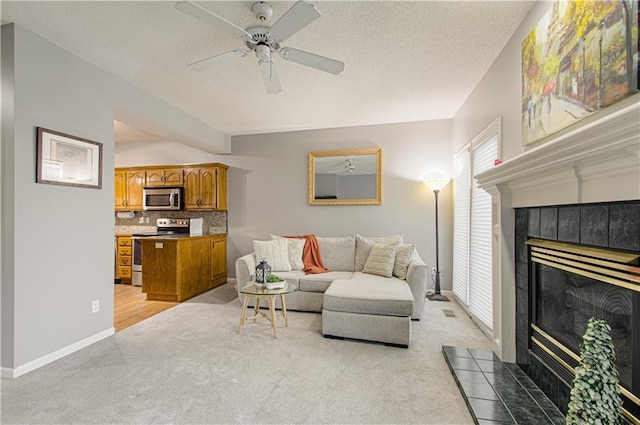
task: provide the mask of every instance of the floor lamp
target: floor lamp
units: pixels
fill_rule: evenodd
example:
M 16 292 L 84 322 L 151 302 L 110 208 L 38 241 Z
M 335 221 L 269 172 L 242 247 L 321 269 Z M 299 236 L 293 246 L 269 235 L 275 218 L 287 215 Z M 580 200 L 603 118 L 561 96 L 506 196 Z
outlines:
M 439 239 L 438 216 L 438 197 L 440 190 L 448 184 L 449 180 L 444 174 L 438 171 L 432 171 L 423 176 L 423 183 L 432 190 L 435 196 L 435 230 L 436 252 L 435 282 L 434 289 L 434 293 L 427 296 L 427 298 L 432 301 L 449 301 L 447 297 L 441 294 L 439 262 Z

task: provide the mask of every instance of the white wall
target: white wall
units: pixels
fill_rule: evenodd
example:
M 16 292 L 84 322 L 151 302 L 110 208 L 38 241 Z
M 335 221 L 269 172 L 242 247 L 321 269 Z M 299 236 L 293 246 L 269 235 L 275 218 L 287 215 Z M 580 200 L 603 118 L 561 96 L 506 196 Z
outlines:
M 187 139 L 199 140 L 204 147 L 221 151 L 228 149 L 229 136 L 209 127 L 152 96 L 99 69 L 36 35 L 15 25 L 3 25 L 2 30 L 2 124 L 2 309 L 2 375 L 19 375 L 113 332 L 114 217 L 113 212 L 114 185 L 113 180 L 114 155 L 113 122 L 116 113 L 163 124 L 163 128 L 182 134 Z M 36 184 L 36 127 L 42 127 L 103 143 L 103 186 L 101 190 L 42 184 Z M 100 300 L 100 313 L 91 314 L 92 300 Z
M 161 142 L 147 142 L 119 143 L 115 145 L 115 167 L 122 167 L 145 166 L 158 165 L 178 165 L 198 163 L 205 163 L 224 162 L 225 155 L 217 155 L 174 141 L 163 141 Z
M 312 233 L 321 236 L 361 234 L 367 236 L 374 236 L 403 233 L 406 242 L 415 244 L 420 255 L 430 266 L 435 264 L 435 250 L 434 195 L 421 182 L 422 176 L 431 169 L 439 169 L 449 173 L 451 162 L 451 120 L 381 125 L 232 137 L 232 154 L 222 159 L 229 167 L 229 235 L 228 252 L 231 273 L 234 259 L 253 251 L 252 240 L 269 238 L 269 233 L 282 234 L 303 234 Z M 312 151 L 382 147 L 383 203 L 379 206 L 308 206 L 308 153 Z M 440 217 L 442 287 L 451 288 L 451 239 L 452 193 L 449 185 L 439 197 Z

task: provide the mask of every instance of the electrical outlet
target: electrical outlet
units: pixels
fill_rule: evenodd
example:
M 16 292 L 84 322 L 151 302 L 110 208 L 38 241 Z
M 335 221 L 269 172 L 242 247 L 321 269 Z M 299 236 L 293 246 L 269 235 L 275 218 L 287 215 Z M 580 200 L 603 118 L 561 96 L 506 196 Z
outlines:
M 96 313 L 99 312 L 100 307 L 99 302 L 99 300 L 96 300 L 92 301 L 92 313 Z

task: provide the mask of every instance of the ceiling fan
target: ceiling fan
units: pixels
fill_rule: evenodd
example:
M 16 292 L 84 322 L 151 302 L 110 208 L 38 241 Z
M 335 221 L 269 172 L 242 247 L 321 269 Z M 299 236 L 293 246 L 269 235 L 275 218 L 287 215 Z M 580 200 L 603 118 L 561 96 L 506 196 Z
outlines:
M 201 71 L 222 63 L 245 57 L 251 52 L 255 52 L 266 91 L 273 94 L 282 91 L 281 86 L 273 59 L 274 54 L 279 54 L 283 59 L 336 75 L 343 71 L 345 63 L 312 53 L 288 47 L 281 47 L 281 43 L 302 29 L 321 16 L 315 6 L 304 1 L 299 0 L 271 26 L 265 25 L 274 12 L 269 3 L 260 1 L 253 4 L 251 10 L 261 24 L 249 26 L 243 29 L 202 7 L 189 1 L 181 1 L 176 4 L 176 8 L 182 12 L 222 30 L 229 32 L 241 39 L 245 43 L 246 49 L 237 49 L 193 63 L 187 66 L 194 71 Z

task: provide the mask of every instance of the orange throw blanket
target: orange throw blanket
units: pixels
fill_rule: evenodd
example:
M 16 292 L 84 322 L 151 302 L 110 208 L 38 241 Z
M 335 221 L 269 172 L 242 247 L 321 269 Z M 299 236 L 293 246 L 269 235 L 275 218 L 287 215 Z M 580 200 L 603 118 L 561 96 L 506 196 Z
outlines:
M 294 236 L 284 236 L 288 238 L 301 238 L 305 239 L 305 243 L 303 251 L 303 261 L 305 274 L 318 274 L 331 271 L 325 267 L 322 260 L 319 247 L 318 241 L 316 236 L 312 234 L 308 235 Z

